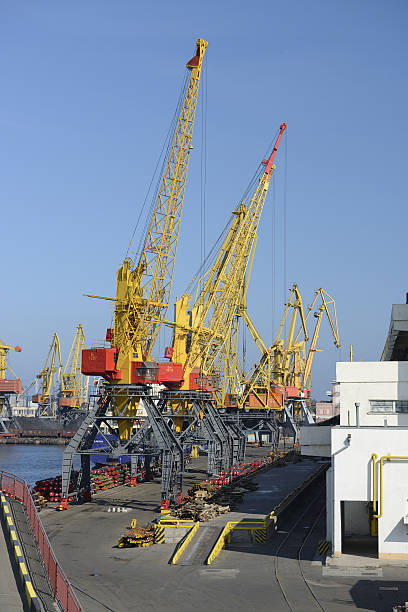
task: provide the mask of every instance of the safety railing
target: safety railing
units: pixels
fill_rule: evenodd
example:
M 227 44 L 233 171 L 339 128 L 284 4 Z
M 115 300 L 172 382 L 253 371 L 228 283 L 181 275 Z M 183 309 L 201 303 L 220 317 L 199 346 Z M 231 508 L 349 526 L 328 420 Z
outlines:
M 219 554 L 224 547 L 225 549 L 225 544 L 230 542 L 231 531 L 240 530 L 250 531 L 251 535 L 261 531 L 265 533 L 265 537 L 267 537 L 271 526 L 276 524 L 276 518 L 273 512 L 261 521 L 253 521 L 249 522 L 243 521 L 231 521 L 227 523 L 216 542 L 207 559 L 205 564 L 210 565 Z
M 171 563 L 172 565 L 176 564 L 178 560 L 181 556 L 199 528 L 199 522 L 196 522 L 195 524 L 190 530 L 187 535 L 184 539 L 179 546 L 171 559 Z
M 14 475 L 0 470 L 0 490 L 7 496 L 18 500 L 24 505 L 36 540 L 56 598 L 59 602 L 65 612 L 84 612 L 77 598 L 69 581 L 65 575 L 60 565 L 52 548 L 40 519 L 31 494 L 26 482 Z
M 205 564 L 210 565 L 225 546 L 226 541 L 229 534 L 232 529 L 231 522 L 228 522 L 222 531 L 214 546 L 206 560 Z

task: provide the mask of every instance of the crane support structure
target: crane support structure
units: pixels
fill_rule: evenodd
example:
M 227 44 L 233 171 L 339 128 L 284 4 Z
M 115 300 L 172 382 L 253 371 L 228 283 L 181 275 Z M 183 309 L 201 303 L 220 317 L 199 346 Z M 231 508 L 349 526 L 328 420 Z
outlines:
M 198 38 L 194 57 L 186 63 L 187 75 L 177 108 L 178 117 L 170 137 L 164 167 L 152 204 L 152 212 L 138 257 L 134 259 L 127 256 L 117 273 L 114 319 L 114 326 L 107 331 L 106 339 L 111 348 L 102 347 L 82 350 L 82 374 L 100 376 L 106 381 L 101 387 L 101 396 L 93 398 L 90 413 L 64 454 L 62 485 L 62 508 L 68 507 L 69 478 L 72 472 L 72 460 L 75 454 L 81 455 L 81 480 L 77 484 L 76 493 L 84 498 L 89 497 L 89 449 L 99 429 L 100 422 L 104 422 L 111 432 L 118 432 L 118 440 L 110 444 L 106 439 L 105 454 L 112 456 L 130 455 L 132 470 L 137 464 L 137 458 L 144 454 L 146 466 L 154 455 L 160 455 L 162 462 L 162 503 L 165 508 L 172 501 L 180 501 L 183 467 L 183 449 L 168 421 L 164 404 L 152 391 L 152 384 L 159 383 L 170 389 L 181 375 L 181 368 L 169 368 L 169 363 L 157 364 L 152 357 L 155 344 L 169 306 L 189 162 L 203 60 L 208 42 Z M 139 403 L 142 407 L 144 425 L 140 426 Z

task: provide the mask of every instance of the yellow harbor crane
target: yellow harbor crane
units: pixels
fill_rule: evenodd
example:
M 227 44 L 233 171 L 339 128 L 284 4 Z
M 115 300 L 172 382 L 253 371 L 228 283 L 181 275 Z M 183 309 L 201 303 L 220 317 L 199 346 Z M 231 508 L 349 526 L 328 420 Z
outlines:
M 7 362 L 6 357 L 9 351 L 13 350 L 20 353 L 23 349 L 19 346 L 13 346 L 6 344 L 0 339 L 0 416 L 2 413 L 4 408 L 7 407 L 9 412 L 8 416 L 11 416 L 7 401 L 9 394 L 20 394 L 22 389 L 22 382 L 11 368 Z M 8 369 L 15 377 L 14 379 L 6 379 L 6 373 Z
M 272 346 L 264 352 L 261 359 L 249 374 L 244 385 L 244 390 L 238 402 L 241 408 L 273 408 L 281 411 L 287 399 L 295 400 L 310 396 L 312 366 L 315 353 L 319 351 L 317 344 L 323 316 L 326 315 L 334 340 L 335 347 L 340 348 L 339 336 L 335 301 L 322 287 L 315 291 L 315 297 L 305 314 L 302 298 L 298 287 L 295 283 L 290 292 L 290 296 L 288 300 L 276 339 Z M 306 351 L 306 343 L 309 339 L 307 328 L 307 323 L 312 312 L 316 321 L 309 349 Z M 293 309 L 290 321 L 288 334 L 286 342 L 281 338 L 290 309 Z M 300 315 L 301 325 L 295 336 L 297 314 Z
M 268 349 L 264 346 L 261 359 L 243 381 L 243 392 L 237 399 L 239 408 L 273 408 L 281 410 L 283 406 L 285 385 L 289 384 L 290 361 L 294 343 L 296 323 L 299 315 L 304 336 L 307 341 L 308 337 L 306 325 L 306 320 L 301 293 L 296 283 L 290 290 L 289 300 L 285 305 L 285 309 L 275 341 Z M 290 311 L 291 313 L 286 346 L 282 336 Z M 253 329 L 252 334 L 259 348 L 263 344 L 258 332 Z
M 62 367 L 61 351 L 59 338 L 57 333 L 54 333 L 50 348 L 43 368 L 37 376 L 41 383 L 41 392 L 31 397 L 33 402 L 38 404 L 38 412 L 40 416 L 49 416 L 56 417 L 56 399 L 52 396 L 53 386 L 57 386 L 61 379 Z
M 80 408 L 86 403 L 87 399 L 88 377 L 83 376 L 81 370 L 81 362 L 82 350 L 85 349 L 85 336 L 82 324 L 78 324 L 76 331 L 62 375 L 61 382 L 61 387 L 59 401 L 59 408 Z
M 300 343 L 298 342 L 300 331 L 295 341 L 293 356 L 293 376 L 292 380 L 295 387 L 311 390 L 311 373 L 313 361 L 315 353 L 322 349 L 317 349 L 317 343 L 321 325 L 324 315 L 326 315 L 333 337 L 336 348 L 341 348 L 339 335 L 335 300 L 322 288 L 315 290 L 315 296 L 313 301 L 309 308 L 306 318 L 307 321 L 311 312 L 316 320 L 315 327 L 307 354 L 306 359 L 300 359 L 299 355 L 305 348 L 305 339 Z M 316 305 L 320 297 L 320 305 Z M 317 311 L 313 310 L 317 306 Z
M 83 351 L 82 370 L 84 374 L 102 376 L 114 386 L 159 382 L 166 384 L 166 369 L 152 362 L 152 352 L 169 305 L 190 153 L 192 149 L 192 139 L 200 80 L 204 55 L 207 47 L 207 41 L 198 38 L 194 57 L 186 64 L 189 75 L 180 98 L 179 115 L 171 140 L 164 172 L 158 190 L 152 215 L 139 259 L 136 264 L 131 258 L 126 258 L 117 274 L 117 280 L 113 329 L 107 331 L 107 339 L 113 348 L 87 349 Z M 131 418 L 136 415 L 139 400 L 124 393 L 122 398 L 117 393 L 113 409 L 115 414 L 125 417 L 118 420 L 120 439 L 130 439 L 133 425 Z
M 175 322 L 172 351 L 168 354 L 174 362 L 183 364 L 183 390 L 210 390 L 216 393 L 217 406 L 222 406 L 230 387 L 235 384 L 237 365 L 237 319 L 241 315 L 248 324 L 249 319 L 244 303 L 255 250 L 259 223 L 268 191 L 272 173 L 275 168 L 274 161 L 286 124 L 282 123 L 270 157 L 266 159 L 237 209 L 233 213 L 232 219 L 211 268 L 196 280 L 196 290 L 194 304 L 189 308 L 191 294 L 186 292 L 175 304 Z M 187 405 L 180 405 L 180 409 L 184 411 Z

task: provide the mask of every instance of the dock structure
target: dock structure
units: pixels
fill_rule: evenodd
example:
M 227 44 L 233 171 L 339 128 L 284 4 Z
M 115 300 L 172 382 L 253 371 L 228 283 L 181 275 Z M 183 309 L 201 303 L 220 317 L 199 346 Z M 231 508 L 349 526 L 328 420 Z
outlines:
M 251 585 L 253 569 L 265 563 L 261 554 L 252 554 L 245 560 L 251 566 L 248 576 L 240 574 L 240 584 L 229 582 L 238 575 L 230 570 L 219 573 L 224 578 L 215 584 L 210 577 L 216 577 L 225 556 L 233 553 L 227 550 L 221 553 L 211 568 L 204 564 L 210 549 L 227 522 L 245 520 L 259 521 L 313 474 L 322 465 L 312 459 L 275 467 L 254 477 L 259 489 L 246 495 L 243 502 L 235 511 L 200 524 L 201 546 L 193 547 L 175 566 L 169 563 L 175 548 L 175 542 L 154 545 L 147 548 L 116 548 L 117 540 L 134 518 L 139 526 L 155 518 L 159 509 L 158 503 L 159 479 L 133 487 L 121 487 L 97 493 L 89 503 L 71 507 L 70 512 L 60 514 L 49 510 L 43 511 L 43 521 L 53 546 L 73 583 L 80 588 L 79 598 L 85 610 L 93 612 L 101 609 L 101 603 L 118 612 L 150 609 L 187 611 L 197 604 L 199 610 L 215 610 L 228 609 L 231 586 L 243 600 L 245 589 L 253 589 Z M 206 460 L 202 457 L 192 463 L 184 479 L 190 485 L 203 478 Z M 247 450 L 250 458 L 258 458 L 265 453 L 265 448 L 251 448 Z M 128 512 L 107 512 L 111 506 L 129 508 Z M 215 596 L 214 587 L 219 595 L 218 603 L 212 600 Z M 238 552 L 237 556 L 242 564 L 243 559 Z M 248 542 L 241 546 L 254 546 Z M 135 591 L 135 579 L 137 583 L 137 595 Z

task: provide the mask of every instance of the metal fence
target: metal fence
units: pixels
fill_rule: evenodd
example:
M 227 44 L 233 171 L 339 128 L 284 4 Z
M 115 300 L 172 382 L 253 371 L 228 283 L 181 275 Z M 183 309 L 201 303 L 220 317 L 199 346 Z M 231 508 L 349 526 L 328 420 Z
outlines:
M 24 505 L 34 533 L 40 551 L 54 591 L 55 596 L 59 601 L 65 612 L 84 612 L 75 594 L 69 581 L 65 575 L 56 557 L 40 519 L 31 494 L 26 482 L 14 475 L 0 470 L 0 489 L 5 495 L 16 499 Z

